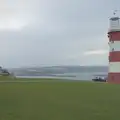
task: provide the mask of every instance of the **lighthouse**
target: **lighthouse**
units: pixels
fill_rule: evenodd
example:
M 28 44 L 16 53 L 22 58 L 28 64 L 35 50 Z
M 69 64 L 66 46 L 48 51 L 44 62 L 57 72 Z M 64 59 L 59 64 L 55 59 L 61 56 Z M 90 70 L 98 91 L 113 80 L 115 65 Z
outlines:
M 109 28 L 108 32 L 109 44 L 109 58 L 108 56 L 109 60 L 109 63 L 108 76 L 107 82 L 110 83 L 115 83 L 120 84 L 120 18 L 117 16 L 114 16 L 110 18 L 109 21 Z M 115 15 L 115 13 L 113 14 Z

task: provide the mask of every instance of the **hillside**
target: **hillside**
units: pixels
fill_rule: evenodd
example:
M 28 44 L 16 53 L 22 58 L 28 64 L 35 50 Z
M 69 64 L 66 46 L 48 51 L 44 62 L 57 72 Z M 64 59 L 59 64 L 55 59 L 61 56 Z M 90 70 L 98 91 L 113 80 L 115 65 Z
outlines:
M 9 70 L 13 72 L 17 75 L 28 75 L 32 76 L 37 75 L 48 75 L 57 74 L 72 73 L 87 73 L 100 72 L 107 73 L 108 69 L 108 67 L 106 66 L 52 66 L 50 67 L 37 67 L 21 68 L 11 69 Z

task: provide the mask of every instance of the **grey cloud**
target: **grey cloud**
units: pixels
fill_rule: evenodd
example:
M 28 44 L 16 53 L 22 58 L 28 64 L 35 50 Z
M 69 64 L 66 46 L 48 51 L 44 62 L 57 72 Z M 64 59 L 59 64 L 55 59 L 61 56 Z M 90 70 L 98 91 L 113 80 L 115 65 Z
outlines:
M 24 5 L 20 4 L 15 8 L 12 2 L 10 7 L 15 9 L 13 17 L 18 20 L 27 23 L 21 30 L 3 30 L 5 31 L 0 30 L 0 39 L 2 51 L 0 54 L 1 58 L 0 62 L 5 66 L 10 67 L 26 66 L 35 65 L 56 65 L 60 64 L 81 65 L 85 65 L 95 64 L 107 64 L 107 55 L 100 56 L 96 55 L 92 56 L 83 56 L 84 52 L 91 49 L 107 49 L 107 41 L 108 17 L 111 13 L 112 6 L 118 6 L 112 3 L 115 3 L 111 1 L 96 1 L 94 0 L 90 1 L 86 0 L 82 1 L 78 0 L 39 0 L 29 1 L 23 0 L 27 2 Z

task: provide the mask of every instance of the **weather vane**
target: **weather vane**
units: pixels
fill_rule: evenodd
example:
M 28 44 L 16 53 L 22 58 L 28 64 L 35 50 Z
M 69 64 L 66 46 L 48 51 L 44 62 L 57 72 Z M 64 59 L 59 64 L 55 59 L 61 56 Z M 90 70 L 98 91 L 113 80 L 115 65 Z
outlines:
M 114 10 L 113 15 L 116 15 L 116 12 L 119 10 Z

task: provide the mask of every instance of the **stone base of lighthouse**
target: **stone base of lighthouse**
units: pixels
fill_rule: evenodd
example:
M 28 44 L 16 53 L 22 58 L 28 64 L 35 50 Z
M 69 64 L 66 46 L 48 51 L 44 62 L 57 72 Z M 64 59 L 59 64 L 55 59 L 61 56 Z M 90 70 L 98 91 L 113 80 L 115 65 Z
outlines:
M 108 77 L 107 82 L 109 83 L 120 84 L 120 73 L 108 73 Z

